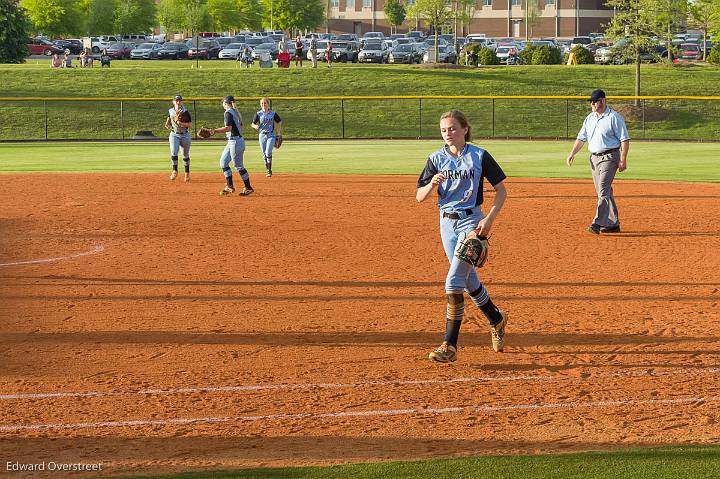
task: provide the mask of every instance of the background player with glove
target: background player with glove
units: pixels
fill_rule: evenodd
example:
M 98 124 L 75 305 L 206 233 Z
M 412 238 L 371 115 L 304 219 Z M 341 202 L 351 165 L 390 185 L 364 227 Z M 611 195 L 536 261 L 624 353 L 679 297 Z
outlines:
M 165 128 L 171 129 L 169 137 L 172 171 L 170 177 L 171 180 L 175 180 L 178 174 L 178 154 L 181 146 L 183 151 L 184 177 L 184 181 L 189 181 L 189 171 L 190 159 L 189 154 L 191 143 L 191 138 L 189 130 L 192 126 L 192 122 L 190 112 L 183 106 L 183 98 L 180 94 L 173 97 L 173 108 L 168 109 L 168 116 L 165 123 Z
M 457 360 L 457 343 L 464 312 L 464 290 L 489 320 L 493 350 L 499 352 L 503 350 L 505 330 L 508 316 L 494 305 L 486 288 L 482 285 L 472 264 L 456 256 L 456 252 L 461 249 L 463 240 L 475 237 L 487 237 L 497 216 L 502 208 L 507 195 L 504 183 L 506 175 L 491 155 L 480 147 L 467 143 L 471 138 L 471 127 L 463 113 L 458 110 L 451 110 L 441 115 L 440 130 L 446 145 L 430 156 L 418 180 L 416 198 L 418 202 L 425 201 L 433 190 L 437 190 L 438 204 L 440 211 L 440 230 L 442 243 L 450 264 L 445 284 L 447 302 L 445 335 L 443 343 L 428 355 L 431 360 L 445 363 Z M 487 179 L 496 192 L 493 204 L 486 216 L 480 206 L 483 202 L 483 178 Z
M 273 148 L 280 148 L 282 141 L 282 129 L 280 116 L 270 108 L 269 99 L 263 96 L 260 100 L 261 110 L 257 112 L 251 125 L 254 129 L 259 130 L 259 141 L 266 168 L 266 176 L 272 177 L 272 154 Z

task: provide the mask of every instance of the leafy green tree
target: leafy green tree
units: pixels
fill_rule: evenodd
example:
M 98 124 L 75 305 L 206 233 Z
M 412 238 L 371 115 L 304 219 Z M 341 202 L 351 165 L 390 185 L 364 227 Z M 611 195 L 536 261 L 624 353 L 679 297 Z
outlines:
M 525 0 L 525 39 L 528 40 L 533 36 L 533 28 L 539 23 L 541 18 L 541 14 L 539 5 L 538 0 Z
M 479 49 L 478 54 L 478 61 L 480 65 L 499 65 L 500 63 L 499 59 L 497 56 L 495 51 L 489 48 L 484 47 Z
M 657 28 L 658 37 L 664 39 L 666 49 L 668 50 L 668 61 L 672 62 L 673 47 L 672 42 L 674 33 L 684 28 L 686 23 L 688 8 L 688 0 L 655 0 L 655 20 Z
M 455 9 L 455 14 L 456 20 L 460 22 L 460 30 L 461 34 L 464 34 L 466 27 L 469 31 L 469 26 L 474 17 L 476 4 L 476 0 L 456 0 Z
M 615 9 L 615 15 L 610 21 L 606 29 L 606 35 L 611 38 L 617 40 L 625 38 L 626 42 L 620 53 L 623 58 L 632 59 L 635 63 L 635 95 L 640 96 L 640 73 L 641 51 L 646 50 L 653 51 L 655 44 L 655 37 L 661 37 L 664 33 L 662 24 L 657 19 L 658 13 L 657 0 L 607 0 L 605 5 Z M 640 101 L 636 100 L 636 106 Z
M 716 0 L 695 0 L 689 7 L 689 14 L 688 22 L 691 26 L 695 27 L 703 32 L 703 60 L 707 59 L 707 47 L 706 42 L 709 34 L 720 31 L 720 1 Z
M 240 28 L 242 19 L 241 17 L 241 13 L 235 0 L 208 0 L 208 12 L 213 20 L 213 31 L 227 31 Z
M 325 6 L 317 0 L 274 0 L 273 11 L 274 27 L 290 32 L 306 30 L 314 30 L 325 22 Z
M 28 54 L 27 46 L 28 34 L 30 23 L 23 8 L 18 5 L 14 0 L 0 0 L 0 63 L 23 63 Z
M 195 33 L 210 30 L 212 26 L 212 18 L 209 13 L 207 4 L 205 0 L 188 0 L 185 5 L 185 28 Z
M 154 0 L 116 0 L 117 4 L 114 22 L 115 32 L 123 34 L 138 32 L 148 32 L 152 30 L 156 24 L 156 6 Z
M 265 8 L 260 0 L 236 0 L 238 9 L 241 16 L 240 28 L 255 31 L 260 30 L 263 25 L 263 19 L 265 15 Z
M 406 8 L 406 17 L 414 26 L 413 30 L 418 30 L 420 22 L 423 18 L 423 14 L 419 9 L 417 3 L 411 5 Z
M 35 32 L 54 37 L 58 36 L 80 34 L 83 30 L 83 23 L 78 0 L 22 0 L 20 4 L 27 11 L 27 15 L 32 23 Z
M 539 47 L 535 47 L 531 59 L 531 64 L 536 65 L 541 65 L 562 64 L 562 55 L 559 48 L 548 45 L 544 45 Z
M 398 0 L 386 0 L 384 7 L 384 11 L 387 22 L 394 26 L 395 32 L 397 32 L 397 27 L 401 25 L 405 20 L 407 14 L 405 6 Z
M 88 35 L 102 35 L 112 33 L 114 30 L 115 13 L 116 5 L 114 1 L 106 0 L 93 0 L 90 4 L 86 15 L 87 21 L 85 26 L 85 30 Z
M 157 19 L 159 23 L 165 30 L 169 34 L 181 31 L 186 27 L 185 10 L 185 4 L 184 0 L 160 0 L 157 4 Z
M 435 63 L 439 57 L 439 47 L 438 38 L 440 30 L 452 20 L 455 15 L 448 4 L 445 0 L 417 0 L 417 7 L 422 16 L 432 25 L 435 33 Z

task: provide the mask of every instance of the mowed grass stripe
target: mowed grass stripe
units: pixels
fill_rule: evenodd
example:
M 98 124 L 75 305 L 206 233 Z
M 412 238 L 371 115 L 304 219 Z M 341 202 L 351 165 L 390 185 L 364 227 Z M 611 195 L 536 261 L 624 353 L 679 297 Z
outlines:
M 429 154 L 442 146 L 442 140 L 346 140 L 342 141 L 286 141 L 281 149 L 274 152 L 274 171 L 280 173 L 344 174 L 363 175 L 418 175 L 423 168 Z M 0 173 L 53 172 L 169 172 L 169 148 L 166 142 L 138 143 L 54 143 L 0 143 Z M 631 142 L 628 170 L 617 177 L 623 179 L 707 182 L 720 182 L 720 144 L 711 143 L 646 142 Z M 573 167 L 566 167 L 565 159 L 572 145 L 571 141 L 480 140 L 475 143 L 485 148 L 495 157 L 509 176 L 547 178 L 590 178 L 586 148 L 577 156 Z M 218 160 L 225 142 L 194 140 L 191 149 L 191 168 L 193 172 L 219 172 Z M 244 161 L 251 174 L 265 172 L 257 139 L 249 136 Z
M 601 452 L 527 456 L 486 456 L 462 459 L 418 461 L 344 465 L 321 467 L 248 469 L 200 473 L 188 473 L 169 476 L 133 476 L 186 479 L 272 478 L 285 479 L 360 479 L 393 478 L 416 479 L 440 478 L 487 479 L 516 479 L 521 478 L 544 479 L 607 479 L 611 478 L 634 479 L 707 479 L 720 477 L 720 446 L 682 446 Z

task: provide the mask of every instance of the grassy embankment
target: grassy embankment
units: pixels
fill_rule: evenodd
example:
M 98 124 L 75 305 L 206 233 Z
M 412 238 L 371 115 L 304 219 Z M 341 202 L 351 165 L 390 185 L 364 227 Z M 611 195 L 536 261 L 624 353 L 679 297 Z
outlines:
M 432 69 L 414 66 L 338 65 L 332 68 L 240 69 L 234 61 L 202 61 L 198 70 L 192 61 L 115 61 L 111 69 L 50 70 L 45 61 L 23 65 L 0 65 L 0 97 L 26 97 L 169 98 L 178 92 L 188 97 L 221 97 L 229 93 L 248 100 L 239 102 L 240 110 L 247 123 L 256 109 L 259 96 L 474 95 L 586 95 L 594 88 L 602 87 L 611 95 L 632 95 L 634 91 L 634 71 L 632 66 L 544 66 L 488 67 L 473 69 Z M 469 114 L 478 136 L 517 137 L 572 137 L 589 108 L 584 101 L 545 100 L 495 100 L 494 109 L 490 100 L 455 101 L 423 100 L 421 113 L 418 100 L 345 101 L 341 108 L 340 100 L 277 101 L 272 106 L 284 116 L 287 137 L 323 138 L 356 137 L 433 137 L 436 133 L 438 115 L 450 107 L 461 108 Z M 47 102 L 47 130 L 49 139 L 76 138 L 131 138 L 137 130 L 149 130 L 164 137 L 163 118 L 170 100 L 154 102 L 125 102 L 121 119 L 119 102 Z M 652 101 L 644 125 L 639 113 L 626 118 L 634 138 L 720 139 L 720 102 Z M 642 95 L 719 95 L 720 69 L 708 66 L 690 66 L 644 65 L 642 69 Z M 42 102 L 27 103 L 0 101 L 0 113 L 7 120 L 0 124 L 0 139 L 45 139 L 45 107 Z M 222 110 L 216 101 L 192 103 L 196 125 L 219 123 Z M 616 100 L 610 103 L 618 106 L 629 102 Z

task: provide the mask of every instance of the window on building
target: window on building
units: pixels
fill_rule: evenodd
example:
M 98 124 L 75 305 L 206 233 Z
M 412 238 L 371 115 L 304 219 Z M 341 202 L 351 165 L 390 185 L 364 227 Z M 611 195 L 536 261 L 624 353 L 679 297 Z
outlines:
M 512 6 L 521 6 L 522 4 L 522 0 L 512 0 Z
M 555 0 L 545 0 L 546 5 L 555 5 Z
M 331 8 L 339 8 L 339 0 L 331 0 Z
M 406 3 L 407 6 L 414 5 L 416 2 L 416 0 L 407 0 Z
M 492 0 L 483 0 L 483 5 L 486 6 L 492 6 Z
M 363 0 L 363 8 L 371 8 L 372 6 L 372 0 Z
M 355 0 L 346 0 L 346 10 L 354 10 L 355 8 Z

